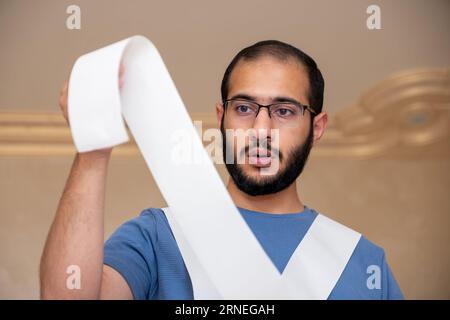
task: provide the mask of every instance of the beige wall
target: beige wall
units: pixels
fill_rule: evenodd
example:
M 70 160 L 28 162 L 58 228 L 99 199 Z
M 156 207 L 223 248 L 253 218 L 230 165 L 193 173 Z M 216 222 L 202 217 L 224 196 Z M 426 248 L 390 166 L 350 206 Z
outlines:
M 387 159 L 367 160 L 327 159 L 312 156 L 299 183 L 300 196 L 306 204 L 361 232 L 371 240 L 385 249 L 389 263 L 407 298 L 450 298 L 450 260 L 448 252 L 450 217 L 450 203 L 448 199 L 448 191 L 450 187 L 450 164 L 448 159 L 405 160 L 400 161 Z M 70 156 L 53 157 L 9 157 L 0 159 L 0 190 L 2 197 L 0 208 L 0 298 L 38 298 L 38 262 L 48 229 L 50 224 L 72 160 Z M 112 160 L 108 183 L 106 214 L 106 230 L 107 236 L 124 221 L 138 214 L 143 208 L 163 206 L 164 202 L 141 158 L 115 156 Z
M 306 204 L 359 231 L 386 250 L 388 260 L 407 298 L 450 298 L 449 212 L 450 164 L 450 103 L 449 56 L 450 5 L 448 1 L 381 1 L 383 30 L 370 32 L 365 27 L 365 9 L 372 1 L 216 1 L 180 2 L 176 5 L 161 1 L 76 1 L 82 8 L 82 31 L 65 30 L 65 9 L 72 1 L 48 1 L 0 0 L 0 7 L 0 169 L 0 299 L 38 298 L 38 264 L 44 241 L 73 158 L 70 135 L 57 113 L 57 93 L 75 58 L 82 53 L 133 34 L 143 34 L 156 42 L 191 114 L 213 127 L 212 107 L 218 96 L 221 76 L 232 55 L 243 46 L 262 39 L 276 38 L 290 42 L 304 49 L 316 58 L 326 78 L 326 110 L 332 115 L 329 128 L 322 141 L 316 147 L 299 182 L 299 194 Z M 133 145 L 115 150 L 108 179 L 106 215 L 106 237 L 121 224 L 147 207 L 165 205 L 149 172 Z M 220 167 L 221 176 L 226 178 L 225 170 Z
M 210 112 L 219 95 L 219 85 L 226 66 L 237 51 L 253 42 L 273 38 L 292 43 L 312 55 L 323 71 L 326 82 L 325 107 L 331 114 L 353 103 L 362 92 L 388 75 L 413 68 L 434 67 L 445 67 L 449 65 L 450 47 L 448 32 L 450 28 L 450 2 L 446 0 L 345 0 L 341 1 L 321 0 L 231 0 L 225 1 L 209 0 L 175 1 L 157 0 L 76 0 L 39 0 L 0 0 L 0 84 L 0 109 L 27 111 L 55 111 L 57 107 L 55 96 L 76 58 L 80 55 L 134 34 L 144 34 L 157 45 L 185 102 L 191 112 Z M 67 30 L 65 26 L 67 5 L 76 3 L 82 8 L 82 30 Z M 370 31 L 366 28 L 366 8 L 374 2 L 381 6 L 382 30 Z

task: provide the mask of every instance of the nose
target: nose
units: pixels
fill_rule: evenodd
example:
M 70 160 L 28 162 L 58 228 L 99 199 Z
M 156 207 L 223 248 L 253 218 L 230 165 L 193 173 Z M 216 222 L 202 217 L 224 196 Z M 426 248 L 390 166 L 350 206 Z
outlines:
M 265 107 L 263 108 L 261 107 L 254 121 L 253 129 L 254 128 L 256 129 L 261 128 L 266 129 L 270 129 L 272 125 L 272 121 L 269 113 L 269 109 Z
M 256 135 L 257 133 L 258 140 L 263 140 L 269 138 L 272 127 L 272 120 L 269 114 L 269 112 L 268 108 L 260 108 L 259 112 L 254 121 L 253 130 L 254 128 Z

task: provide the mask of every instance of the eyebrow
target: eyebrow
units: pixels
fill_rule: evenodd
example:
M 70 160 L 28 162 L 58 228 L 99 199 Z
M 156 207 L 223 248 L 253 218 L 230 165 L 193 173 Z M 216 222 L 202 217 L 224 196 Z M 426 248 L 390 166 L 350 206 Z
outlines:
M 273 98 L 272 97 L 272 102 L 289 102 L 302 105 L 306 105 L 300 102 L 295 99 L 289 97 L 283 96 L 277 96 Z M 229 99 L 227 100 L 236 99 L 241 99 L 248 100 L 256 102 L 258 100 L 257 97 L 242 93 L 240 93 L 233 96 Z

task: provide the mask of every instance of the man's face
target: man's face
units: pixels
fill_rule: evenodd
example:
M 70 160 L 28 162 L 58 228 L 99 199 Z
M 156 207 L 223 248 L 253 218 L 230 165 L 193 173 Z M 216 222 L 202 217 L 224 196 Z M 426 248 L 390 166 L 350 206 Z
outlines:
M 254 121 L 241 121 L 232 116 L 228 109 L 222 114 L 221 129 L 224 140 L 224 160 L 228 170 L 236 186 L 242 191 L 252 196 L 276 193 L 286 188 L 293 183 L 302 171 L 308 157 L 313 140 L 313 132 L 311 123 L 311 114 L 307 111 L 293 122 L 287 124 L 278 122 L 274 116 L 270 117 L 267 108 L 262 108 Z M 303 67 L 294 61 L 280 61 L 271 57 L 262 57 L 252 61 L 240 61 L 235 67 L 230 76 L 228 99 L 246 96 L 262 105 L 266 105 L 279 101 L 280 97 L 291 99 L 309 106 L 307 95 L 309 88 L 309 83 L 307 74 Z M 242 136 L 228 137 L 225 131 L 229 129 L 244 132 L 244 145 L 238 141 Z M 233 153 L 234 162 L 226 161 L 226 154 Z M 277 168 L 268 171 L 266 167 Z

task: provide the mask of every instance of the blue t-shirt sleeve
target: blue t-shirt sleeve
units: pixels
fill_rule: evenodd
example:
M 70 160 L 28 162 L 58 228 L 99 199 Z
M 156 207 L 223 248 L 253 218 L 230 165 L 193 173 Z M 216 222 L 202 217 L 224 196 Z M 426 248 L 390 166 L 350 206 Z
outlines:
M 396 280 L 386 260 L 386 257 L 383 250 L 382 263 L 382 288 L 383 286 L 382 295 L 382 299 L 387 300 L 403 300 L 404 297 Z
M 156 263 L 155 254 L 153 248 L 153 238 L 155 235 L 155 222 L 152 214 L 144 211 L 140 216 L 129 221 L 120 226 L 110 237 L 105 243 L 104 248 L 104 264 L 111 267 L 121 274 L 128 284 L 136 300 L 144 300 L 151 296 L 156 284 Z

